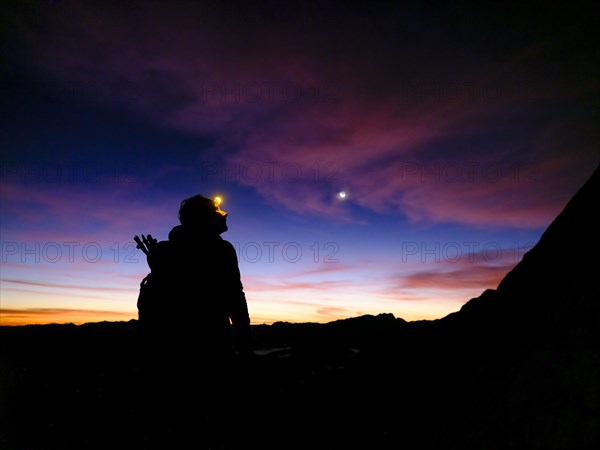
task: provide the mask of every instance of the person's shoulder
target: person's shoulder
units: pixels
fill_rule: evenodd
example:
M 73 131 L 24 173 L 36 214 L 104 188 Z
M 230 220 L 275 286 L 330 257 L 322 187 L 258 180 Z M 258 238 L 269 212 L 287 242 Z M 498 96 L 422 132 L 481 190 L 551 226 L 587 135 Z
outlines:
M 224 239 L 221 239 L 221 243 L 224 248 L 228 251 L 232 251 L 235 252 L 235 248 L 233 244 L 231 242 Z
M 237 259 L 237 251 L 234 245 L 230 242 L 226 240 L 222 239 L 221 246 L 222 244 L 222 251 L 229 257 Z
M 169 233 L 168 236 L 168 240 L 170 241 L 174 241 L 185 240 L 187 237 L 187 232 L 185 228 L 181 225 L 176 225 L 178 226 L 173 227 Z
M 172 247 L 173 247 L 172 242 L 171 242 L 167 240 L 157 242 L 153 250 L 154 251 L 155 249 L 157 253 L 163 253 L 171 251 Z

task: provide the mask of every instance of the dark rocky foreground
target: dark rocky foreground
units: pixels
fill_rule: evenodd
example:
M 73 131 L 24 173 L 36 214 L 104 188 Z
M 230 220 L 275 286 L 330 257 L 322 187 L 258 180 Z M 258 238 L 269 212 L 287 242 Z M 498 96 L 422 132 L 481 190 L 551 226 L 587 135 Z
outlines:
M 591 448 L 599 442 L 600 369 L 598 333 L 580 335 L 568 330 L 554 330 L 550 337 L 534 331 L 529 342 L 509 338 L 514 329 L 508 327 L 502 343 L 489 341 L 482 330 L 467 328 L 457 334 L 454 316 L 440 321 L 407 323 L 390 315 L 360 317 L 327 324 L 278 324 L 254 327 L 258 355 L 251 361 L 236 360 L 231 364 L 226 393 L 219 394 L 219 407 L 200 396 L 170 388 L 180 378 L 177 373 L 151 388 L 141 383 L 136 344 L 136 322 L 0 328 L 2 342 L 0 448 L 9 449 L 160 448 L 283 448 L 287 449 L 480 448 Z M 160 399 L 164 389 L 172 395 L 166 402 Z
M 548 228 L 538 243 L 497 287 L 466 303 L 461 310 L 437 321 L 407 322 L 389 315 L 366 316 L 325 324 L 279 324 L 253 327 L 257 356 L 250 360 L 234 359 L 217 383 L 226 389 L 204 388 L 201 351 L 184 359 L 198 358 L 200 369 L 172 367 L 152 383 L 141 383 L 135 322 L 15 327 L 0 327 L 0 445 L 1 449 L 174 448 L 348 449 L 559 449 L 600 448 L 600 220 L 596 211 L 600 202 L 600 173 L 598 169 Z
M 2 342 L 0 444 L 3 449 L 54 449 L 105 448 L 111 445 L 125 445 L 129 448 L 169 448 L 182 432 L 189 440 L 188 421 L 192 423 L 196 448 L 241 448 L 248 443 L 260 443 L 261 448 L 297 448 L 304 447 L 323 448 L 326 441 L 337 435 L 344 441 L 348 434 L 351 417 L 345 417 L 348 402 L 355 403 L 357 388 L 346 376 L 360 349 L 375 336 L 393 332 L 404 321 L 384 315 L 322 325 L 312 324 L 255 326 L 256 357 L 250 360 L 234 359 L 229 368 L 231 377 L 219 399 L 223 410 L 188 392 L 177 391 L 166 403 L 160 400 L 163 391 L 170 391 L 180 378 L 174 366 L 172 375 L 149 387 L 142 383 L 138 354 L 136 322 L 86 324 L 81 326 L 55 325 L 0 328 Z M 160 408 L 161 419 L 149 418 L 147 408 Z M 201 372 L 203 361 L 199 352 L 198 363 Z

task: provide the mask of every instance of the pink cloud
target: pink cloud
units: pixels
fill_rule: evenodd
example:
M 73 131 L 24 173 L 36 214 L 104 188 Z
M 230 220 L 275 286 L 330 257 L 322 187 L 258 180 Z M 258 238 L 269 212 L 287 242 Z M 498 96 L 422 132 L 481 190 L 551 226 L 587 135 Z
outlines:
M 459 255 L 449 251 L 447 256 L 428 254 L 425 260 L 421 262 L 418 253 L 415 260 L 407 261 L 400 270 L 393 274 L 385 276 L 381 281 L 377 291 L 389 297 L 401 296 L 404 300 L 412 298 L 416 300 L 421 300 L 430 293 L 434 291 L 449 293 L 453 296 L 459 295 L 463 292 L 476 290 L 495 289 L 508 272 L 520 261 L 526 249 L 502 248 L 496 245 L 491 245 L 485 250 L 481 250 L 480 245 L 475 251 L 463 253 Z M 434 246 L 428 246 L 429 250 L 433 250 Z
M 100 286 L 74 285 L 69 285 L 56 283 L 40 282 L 36 282 L 23 280 L 3 279 L 2 282 L 9 285 L 15 285 L 19 286 L 41 288 L 73 290 L 79 292 L 91 292 L 114 293 L 128 293 L 132 290 L 114 287 Z M 6 288 L 10 290 L 10 287 Z
M 260 28 L 227 6 L 182 12 L 168 4 L 155 3 L 143 8 L 98 7 L 69 4 L 50 25 L 35 59 L 41 70 L 90 99 L 131 110 L 157 125 L 214 137 L 213 157 L 235 164 L 262 162 L 293 163 L 304 169 L 304 176 L 296 182 L 240 179 L 266 199 L 295 213 L 354 220 L 346 203 L 335 201 L 336 190 L 344 188 L 353 193 L 347 202 L 381 213 L 400 213 L 417 222 L 536 228 L 546 225 L 585 178 L 580 168 L 597 164 L 597 156 L 591 148 L 580 150 L 579 160 L 567 166 L 556 164 L 577 135 L 570 131 L 574 118 L 548 119 L 543 125 L 533 124 L 524 136 L 515 132 L 526 116 L 543 120 L 545 101 L 589 94 L 590 85 L 558 89 L 554 79 L 532 79 L 528 64 L 549 50 L 538 43 L 494 62 L 456 64 L 451 55 L 441 52 L 424 59 L 425 49 L 403 40 L 394 43 L 376 34 L 375 47 L 389 50 L 380 56 L 368 51 L 348 22 L 332 33 L 317 22 L 309 33 L 298 33 L 302 26 L 295 21 L 281 23 L 267 18 Z M 458 165 L 474 162 L 484 165 L 503 164 L 517 154 L 544 170 L 535 183 L 516 182 L 508 176 L 493 184 L 484 180 L 435 183 L 401 176 L 406 163 L 438 162 Z M 335 181 L 313 178 L 309 168 L 331 161 L 339 168 Z M 21 29 L 26 42 L 41 44 L 34 27 Z M 103 219 L 124 217 L 118 209 L 105 204 Z M 286 96 L 285 87 L 305 93 L 299 98 Z M 99 86 L 115 93 L 110 96 L 98 91 Z M 404 70 L 398 67 L 397 56 L 402 54 Z M 439 29 L 437 39 L 450 39 Z M 260 98 L 253 96 L 252 89 L 261 91 Z M 248 39 L 238 39 L 241 31 Z M 519 91 L 525 81 L 528 89 Z
M 89 191 L 66 186 L 55 186 L 51 189 L 44 189 L 11 183 L 7 183 L 2 186 L 3 213 L 7 218 L 18 220 L 28 224 L 28 228 L 11 229 L 10 223 L 3 226 L 5 232 L 10 231 L 12 236 L 28 240 L 39 240 L 47 238 L 51 240 L 61 239 L 65 241 L 89 241 L 91 231 L 97 240 L 123 240 L 123 233 L 128 233 L 127 239 L 133 240 L 133 233 L 151 233 L 157 229 L 169 227 L 177 217 L 177 207 L 168 208 L 164 205 L 177 205 L 180 199 L 172 199 L 149 204 L 140 202 L 129 192 L 123 192 L 123 188 L 117 186 L 112 189 Z
M 471 289 L 475 289 L 479 288 L 484 289 L 489 288 L 494 289 L 506 274 L 511 267 L 499 266 L 476 266 L 469 268 L 463 268 L 447 271 L 441 271 L 435 270 L 419 272 L 401 276 L 400 289 L 405 288 L 411 289 L 421 288 L 447 290 L 464 289 L 466 285 Z
M 290 277 L 280 276 L 276 279 L 260 276 L 244 276 L 242 280 L 247 292 L 277 292 L 284 296 L 290 292 L 296 293 L 301 292 L 317 292 L 326 293 L 331 292 L 335 293 L 337 289 L 356 288 L 361 286 L 360 282 L 348 280 L 326 280 L 312 279 L 305 281 L 293 281 Z

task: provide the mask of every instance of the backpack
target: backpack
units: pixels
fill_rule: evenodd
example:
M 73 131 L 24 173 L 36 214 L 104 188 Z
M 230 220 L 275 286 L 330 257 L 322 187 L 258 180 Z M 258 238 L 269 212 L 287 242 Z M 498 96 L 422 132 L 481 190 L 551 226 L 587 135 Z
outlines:
M 147 261 L 151 271 L 142 279 L 137 300 L 138 317 L 138 321 L 141 331 L 145 332 L 156 324 L 158 319 L 160 296 L 157 286 L 156 274 L 152 270 L 151 260 L 153 253 L 158 245 L 158 241 L 150 235 L 146 236 L 142 235 L 141 239 L 136 235 L 134 238 L 138 248 L 143 251 L 147 258 Z

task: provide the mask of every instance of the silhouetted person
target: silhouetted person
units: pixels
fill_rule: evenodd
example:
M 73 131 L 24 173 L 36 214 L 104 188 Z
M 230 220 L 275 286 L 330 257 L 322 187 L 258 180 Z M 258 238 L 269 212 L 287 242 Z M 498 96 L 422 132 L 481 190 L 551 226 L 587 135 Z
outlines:
M 187 410 L 184 405 L 173 400 L 179 398 L 182 403 L 195 402 L 203 408 L 228 408 L 233 395 L 230 391 L 241 392 L 234 384 L 239 382 L 231 372 L 231 358 L 235 350 L 244 356 L 252 356 L 249 313 L 238 266 L 237 256 L 233 245 L 219 236 L 227 230 L 227 213 L 221 210 L 215 200 L 199 195 L 182 200 L 179 212 L 179 224 L 169 232 L 168 241 L 155 242 L 148 254 L 148 263 L 151 269 L 152 297 L 139 304 L 144 363 L 142 367 L 147 377 L 149 395 L 158 394 L 160 402 L 166 402 L 165 408 Z M 205 410 L 201 413 L 210 416 L 213 412 Z M 199 412 L 192 406 L 195 415 Z
M 221 210 L 214 200 L 200 194 L 182 201 L 179 212 L 180 223 L 171 230 L 168 241 L 161 241 L 154 245 L 148 256 L 148 263 L 152 271 L 152 289 L 161 294 L 154 294 L 153 305 L 140 305 L 140 323 L 149 339 L 159 341 L 153 344 L 178 343 L 180 347 L 190 345 L 208 357 L 228 357 L 235 348 L 243 355 L 251 354 L 249 315 L 234 246 L 219 236 L 227 230 L 227 213 Z M 171 353 L 178 348 L 170 348 Z

